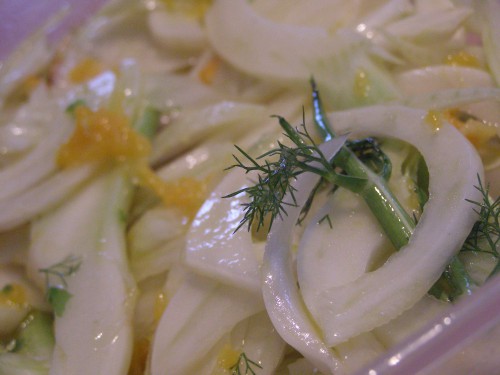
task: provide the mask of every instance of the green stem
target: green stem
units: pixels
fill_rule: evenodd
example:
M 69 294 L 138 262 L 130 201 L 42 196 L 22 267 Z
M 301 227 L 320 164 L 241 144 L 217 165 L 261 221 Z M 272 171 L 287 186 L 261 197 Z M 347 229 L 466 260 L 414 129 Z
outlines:
M 470 295 L 472 291 L 473 283 L 463 264 L 457 256 L 454 256 L 444 271 L 440 278 L 433 286 L 428 293 L 439 299 L 452 302 L 462 295 Z
M 500 261 L 497 257 L 496 262 L 497 262 L 495 266 L 489 275 L 487 279 L 491 279 L 497 275 L 500 274 Z
M 407 244 L 415 226 L 414 222 L 404 209 L 397 199 L 388 188 L 384 180 L 366 167 L 363 162 L 359 160 L 353 152 L 344 146 L 333 159 L 333 163 L 344 170 L 347 175 L 367 180 L 364 189 L 358 192 L 363 198 L 393 244 L 397 250 Z M 313 80 L 311 80 L 314 112 L 314 121 L 317 128 L 323 136 L 324 140 L 326 141 L 336 136 L 332 128 L 324 111 L 319 93 Z
M 134 126 L 135 130 L 147 138 L 152 139 L 157 130 L 160 119 L 160 112 L 156 109 L 149 106 L 145 106 L 141 111 L 136 122 L 135 121 Z

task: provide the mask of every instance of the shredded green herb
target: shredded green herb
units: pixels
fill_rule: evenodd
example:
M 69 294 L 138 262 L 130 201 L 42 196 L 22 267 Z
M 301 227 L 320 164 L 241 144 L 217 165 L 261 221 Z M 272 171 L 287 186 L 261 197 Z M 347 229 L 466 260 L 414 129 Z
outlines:
M 77 272 L 81 264 L 81 259 L 77 257 L 70 255 L 62 261 L 47 268 L 40 269 L 39 272 L 44 273 L 46 281 L 46 298 L 54 310 L 54 313 L 59 317 L 63 315 L 67 303 L 72 296 L 68 291 L 66 278 L 71 275 Z
M 242 352 L 239 357 L 236 363 L 229 369 L 232 375 L 256 375 L 255 367 L 260 369 L 264 368 L 260 364 L 248 358 L 246 354 Z
M 489 279 L 500 271 L 499 261 L 500 257 L 499 251 L 500 243 L 500 196 L 495 199 L 491 199 L 489 193 L 489 186 L 484 186 L 478 175 L 478 185 L 474 187 L 481 192 L 482 198 L 482 202 L 467 200 L 475 206 L 475 210 L 480 217 L 473 227 L 461 250 L 463 252 L 479 252 L 493 255 L 497 259 L 497 264 L 489 276 Z

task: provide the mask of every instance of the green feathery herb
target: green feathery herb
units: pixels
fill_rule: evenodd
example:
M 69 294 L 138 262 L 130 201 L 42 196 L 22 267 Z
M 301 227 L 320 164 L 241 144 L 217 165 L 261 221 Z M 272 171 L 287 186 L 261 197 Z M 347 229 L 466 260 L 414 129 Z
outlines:
M 77 272 L 81 264 L 81 258 L 70 255 L 62 261 L 47 268 L 41 269 L 38 271 L 45 274 L 46 291 L 47 289 L 46 296 L 47 300 L 53 308 L 55 314 L 59 317 L 63 315 L 67 302 L 73 296 L 68 291 L 66 278 L 71 275 Z
M 369 137 L 364 139 L 347 141 L 346 146 L 355 154 L 357 158 L 372 170 L 386 180 L 389 180 L 392 170 L 392 163 L 388 156 L 384 153 L 380 147 L 380 142 L 375 138 Z
M 244 169 L 246 173 L 258 173 L 257 180 L 252 186 L 244 188 L 223 197 L 229 198 L 246 192 L 251 202 L 243 204 L 245 214 L 236 231 L 246 224 L 249 231 L 255 221 L 257 225 L 257 230 L 264 226 L 269 218 L 269 229 L 276 218 L 281 218 L 286 214 L 286 206 L 296 206 L 293 183 L 297 176 L 306 171 L 312 172 L 335 184 L 357 191 L 362 187 L 364 180 L 343 175 L 337 172 L 321 151 L 308 132 L 304 124 L 301 125 L 301 130 L 294 128 L 282 117 L 276 116 L 288 139 L 292 142 L 292 147 L 279 142 L 278 147 L 267 152 L 256 158 L 252 157 L 240 147 L 235 146 L 249 163 L 246 164 L 233 154 L 236 163 L 227 169 L 238 167 Z M 290 193 L 291 201 L 283 201 L 286 193 Z M 315 167 L 311 163 L 319 163 L 320 167 Z M 260 159 L 265 161 L 259 163 Z
M 331 229 L 332 227 L 333 229 L 331 219 L 329 215 L 327 215 L 329 214 L 325 215 L 317 222 L 320 224 L 326 221 Z
M 473 227 L 461 250 L 463 252 L 477 252 L 486 253 L 494 256 L 498 263 L 489 276 L 489 278 L 497 274 L 500 270 L 499 260 L 500 256 L 499 252 L 500 244 L 500 196 L 494 200 L 490 198 L 489 191 L 489 186 L 485 187 L 478 175 L 478 185 L 474 187 L 482 194 L 482 202 L 467 200 L 475 206 L 475 210 L 480 217 Z
M 76 108 L 80 106 L 85 106 L 88 104 L 82 99 L 78 99 L 74 101 L 67 106 L 65 111 L 72 116 L 74 116 Z
M 246 354 L 242 352 L 239 357 L 236 363 L 229 369 L 232 375 L 255 375 L 256 371 L 251 367 L 256 367 L 262 370 L 262 366 L 258 363 L 248 358 Z

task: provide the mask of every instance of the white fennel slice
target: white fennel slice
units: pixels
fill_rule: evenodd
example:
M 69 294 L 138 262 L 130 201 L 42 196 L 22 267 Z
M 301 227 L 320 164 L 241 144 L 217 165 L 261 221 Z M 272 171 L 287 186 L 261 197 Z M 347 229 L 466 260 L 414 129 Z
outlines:
M 264 243 L 253 242 L 251 233 L 244 228 L 235 232 L 243 217 L 242 204 L 249 202 L 244 193 L 230 199 L 222 198 L 227 194 L 243 188 L 249 184 L 248 177 L 244 175 L 243 171 L 235 169 L 231 171 L 211 194 L 197 213 L 187 234 L 185 258 L 185 263 L 190 267 L 198 272 L 225 283 L 256 293 L 260 293 L 260 266 L 264 250 Z
M 67 290 L 71 295 L 61 316 L 56 316 L 54 327 L 56 341 L 51 367 L 50 375 L 67 374 L 96 374 L 116 375 L 125 373 L 129 363 L 133 344 L 132 319 L 135 300 L 135 283 L 127 268 L 124 228 L 118 213 L 125 207 L 130 196 L 130 185 L 120 169 L 105 175 L 101 175 L 78 191 L 71 200 L 67 200 L 55 210 L 42 216 L 33 224 L 31 233 L 33 244 L 29 252 L 28 265 L 36 281 L 43 286 L 45 282 L 44 275 L 37 270 L 49 268 L 71 256 L 79 261 L 80 267 L 65 278 Z M 59 278 L 52 278 L 51 283 L 64 284 Z
M 377 269 L 366 273 L 352 282 L 318 291 L 314 302 L 307 304 L 321 329 L 328 345 L 333 346 L 387 322 L 411 307 L 423 297 L 440 275 L 452 256 L 459 250 L 477 217 L 467 199 L 480 200 L 479 191 L 474 187 L 483 174 L 481 161 L 472 145 L 450 124 L 443 122 L 437 129 L 426 121 L 427 112 L 400 107 L 389 107 L 379 106 L 333 114 L 331 120 L 339 132 L 349 131 L 383 137 L 394 137 L 413 144 L 425 159 L 429 172 L 429 200 L 408 244 L 388 258 L 384 265 Z
M 305 306 L 299 291 L 291 252 L 292 240 L 291 234 L 300 214 L 301 208 L 306 202 L 310 192 L 319 180 L 319 176 L 306 171 L 298 176 L 294 185 L 298 188 L 294 195 L 297 205 L 287 207 L 287 215 L 283 215 L 283 220 L 276 220 L 269 234 L 262 266 L 262 273 L 263 281 L 262 290 L 265 306 L 270 318 L 281 337 L 309 360 L 321 371 L 325 373 L 335 373 L 341 365 L 341 361 L 336 355 L 325 343 L 322 337 Z M 323 144 L 320 148 L 325 157 L 330 159 L 338 152 L 345 141 L 345 137 L 340 137 Z M 287 195 L 283 201 L 292 201 L 291 197 Z
M 240 322 L 264 309 L 260 298 L 239 289 L 227 286 L 207 278 L 191 274 L 186 279 L 169 302 L 158 325 L 152 345 L 151 360 L 151 375 L 174 374 L 189 374 L 198 373 L 193 370 L 202 364 L 206 357 L 222 338 L 229 333 Z
M 297 254 L 297 271 L 301 294 L 307 306 L 313 306 L 318 294 L 326 289 L 350 283 L 373 268 L 378 264 L 394 250 L 388 238 L 384 235 L 383 230 L 371 213 L 368 207 L 360 196 L 343 189 L 338 189 L 328 200 L 325 204 L 311 220 L 305 230 L 300 242 Z

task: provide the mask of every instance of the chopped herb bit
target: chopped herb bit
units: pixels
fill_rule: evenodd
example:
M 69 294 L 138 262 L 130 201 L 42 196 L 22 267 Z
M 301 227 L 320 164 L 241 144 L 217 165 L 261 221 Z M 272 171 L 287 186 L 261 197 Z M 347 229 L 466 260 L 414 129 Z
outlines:
M 67 284 L 66 277 L 67 277 L 77 272 L 81 264 L 81 258 L 70 255 L 62 261 L 48 268 L 40 269 L 39 272 L 45 273 L 46 281 L 46 298 L 53 308 L 56 315 L 60 317 L 63 314 L 66 304 L 72 295 L 67 290 Z
M 482 202 L 467 200 L 475 206 L 475 210 L 480 217 L 473 227 L 461 250 L 463 252 L 479 252 L 491 254 L 497 259 L 497 265 L 489 276 L 492 277 L 500 271 L 499 262 L 500 256 L 499 252 L 500 242 L 500 196 L 494 200 L 489 197 L 489 186 L 484 186 L 478 175 L 478 185 L 474 187 L 481 192 L 482 198 Z
M 7 342 L 8 343 L 2 344 L 0 344 L 0 355 L 4 353 L 10 353 L 15 352 L 18 347 L 18 340 L 14 339 L 12 339 Z
M 72 294 L 65 289 L 57 287 L 50 287 L 47 292 L 46 298 L 53 308 L 54 312 L 56 316 L 61 317 L 63 314 L 67 303 L 72 296 Z
M 327 222 L 328 222 L 330 228 L 332 228 L 332 223 L 329 215 L 327 213 L 326 215 L 322 217 L 319 221 L 319 224 L 321 224 L 326 221 Z
M 66 112 L 72 115 L 73 115 L 76 108 L 80 106 L 85 106 L 86 104 L 86 102 L 85 101 L 81 99 L 77 99 L 66 107 Z
M 474 187 L 481 192 L 482 198 L 482 202 L 467 200 L 477 208 L 473 209 L 478 213 L 479 217 L 461 248 L 460 252 L 474 252 L 492 254 L 498 262 L 488 277 L 489 279 L 500 272 L 500 255 L 498 250 L 500 246 L 500 196 L 493 200 L 489 197 L 489 186 L 484 186 L 478 175 L 478 185 Z M 474 284 L 460 260 L 456 255 L 450 262 L 439 279 L 428 293 L 439 299 L 452 302 L 460 296 L 464 294 L 470 294 L 472 284 Z
M 425 204 L 428 200 L 429 196 L 428 188 L 429 184 L 429 173 L 425 161 L 418 151 L 413 147 L 409 147 L 408 155 L 406 157 L 401 166 L 401 174 L 409 176 L 413 183 L 413 188 L 418 200 L 421 212 Z
M 14 288 L 12 284 L 6 284 L 2 289 L 2 293 L 6 294 L 10 294 L 13 290 Z
M 256 368 L 262 369 L 263 367 L 258 363 L 248 358 L 246 354 L 242 352 L 239 357 L 237 361 L 230 369 L 232 375 L 255 375 L 256 373 L 253 367 L 258 367 Z
M 122 224 L 126 224 L 128 221 L 128 216 L 127 212 L 123 210 L 119 210 L 118 212 L 118 216 L 119 220 Z

